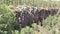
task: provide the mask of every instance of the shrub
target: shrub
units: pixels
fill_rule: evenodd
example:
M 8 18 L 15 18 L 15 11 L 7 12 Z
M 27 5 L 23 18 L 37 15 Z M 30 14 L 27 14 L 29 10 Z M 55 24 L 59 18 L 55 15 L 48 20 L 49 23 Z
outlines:
M 12 27 L 17 23 L 16 17 L 15 19 L 15 14 L 11 11 L 10 7 L 6 5 L 0 5 L 0 24 L 1 24 L 0 27 L 2 27 L 0 30 L 2 29 L 3 32 L 5 28 L 7 32 L 11 32 L 11 30 L 15 28 Z M 2 24 L 6 24 L 3 26 L 1 26 Z

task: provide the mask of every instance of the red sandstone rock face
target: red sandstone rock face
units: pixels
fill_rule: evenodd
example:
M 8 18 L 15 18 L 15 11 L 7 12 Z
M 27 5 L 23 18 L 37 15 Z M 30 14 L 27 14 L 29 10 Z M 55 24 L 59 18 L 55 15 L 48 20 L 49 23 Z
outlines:
M 28 25 L 29 26 L 31 26 L 32 23 L 36 23 L 39 24 L 41 22 L 41 27 L 43 25 L 42 22 L 43 19 L 46 19 L 49 15 L 53 15 L 52 16 L 56 14 L 58 12 L 60 12 L 59 9 L 53 8 L 50 9 L 48 8 L 45 9 L 45 8 L 40 9 L 42 8 L 32 7 L 17 7 L 19 8 L 15 7 L 17 8 L 12 8 L 12 9 L 16 14 L 16 18 L 19 23 L 18 25 L 21 24 L 20 26 L 23 28 Z M 38 22 L 39 20 L 40 22 Z M 18 26 L 17 25 L 17 27 L 18 27 Z M 16 28 L 16 27 L 15 26 L 15 28 Z

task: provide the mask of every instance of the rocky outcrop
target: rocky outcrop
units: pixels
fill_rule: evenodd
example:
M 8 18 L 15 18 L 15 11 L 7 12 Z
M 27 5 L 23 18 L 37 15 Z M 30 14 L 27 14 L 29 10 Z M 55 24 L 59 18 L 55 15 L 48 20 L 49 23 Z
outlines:
M 27 26 L 27 25 L 30 26 L 31 26 L 32 23 L 37 23 L 37 24 L 41 23 L 41 27 L 42 25 L 43 27 L 42 20 L 45 19 L 50 15 L 52 15 L 52 16 L 58 13 L 59 11 L 60 13 L 59 9 L 55 8 L 42 8 L 38 7 L 40 8 L 35 7 L 31 7 L 27 6 L 25 7 L 17 7 L 11 8 L 14 13 L 16 13 L 16 18 L 18 22 L 18 25 L 20 26 L 15 25 L 15 29 L 21 28 L 23 28 Z M 17 28 L 17 27 L 18 27 L 19 28 Z

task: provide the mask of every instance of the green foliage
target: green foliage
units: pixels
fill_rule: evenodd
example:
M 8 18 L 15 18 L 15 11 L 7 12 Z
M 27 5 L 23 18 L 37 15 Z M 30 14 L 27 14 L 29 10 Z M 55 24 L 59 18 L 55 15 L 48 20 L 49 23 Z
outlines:
M 18 5 L 24 5 L 24 4 L 33 6 L 40 7 L 60 7 L 60 1 L 56 1 L 46 0 L 48 1 L 42 0 L 0 0 L 0 4 L 13 5 L 17 6 Z
M 13 13 L 9 7 L 9 6 L 2 4 L 4 5 L 0 5 L 0 30 L 2 31 L 6 31 L 11 34 L 11 30 L 15 28 L 12 27 L 17 23 L 16 17 L 15 19 L 15 14 Z
M 56 24 L 60 22 L 60 15 L 58 14 L 57 14 L 53 16 L 49 15 L 51 16 L 47 17 L 47 19 L 43 20 L 43 24 L 45 28 L 46 26 L 50 28 L 50 29 L 54 27 L 55 27 Z
M 11 10 L 9 6 L 5 5 L 0 5 L 0 19 L 1 17 L 0 22 L 3 23 L 8 23 L 8 22 L 12 24 L 16 22 L 17 22 L 15 16 L 15 15 Z

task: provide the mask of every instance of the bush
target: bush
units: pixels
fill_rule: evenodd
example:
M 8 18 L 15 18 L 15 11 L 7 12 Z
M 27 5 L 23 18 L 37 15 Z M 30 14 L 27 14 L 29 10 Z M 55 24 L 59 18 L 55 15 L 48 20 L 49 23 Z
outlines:
M 16 17 L 15 19 L 15 14 L 11 11 L 10 7 L 6 5 L 0 5 L 0 25 L 1 23 L 0 27 L 1 27 L 0 30 L 4 31 L 4 29 L 9 32 L 13 29 L 15 29 L 13 27 L 17 22 Z M 4 24 L 4 26 L 1 26 L 2 25 Z

